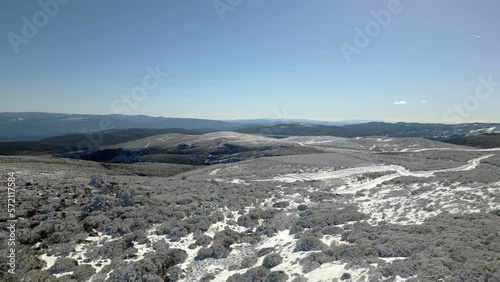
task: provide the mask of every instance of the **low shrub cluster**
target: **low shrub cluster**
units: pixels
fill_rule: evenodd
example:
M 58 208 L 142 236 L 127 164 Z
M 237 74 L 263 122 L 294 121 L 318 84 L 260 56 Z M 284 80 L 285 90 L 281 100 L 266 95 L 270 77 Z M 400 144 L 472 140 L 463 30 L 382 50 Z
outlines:
M 283 260 L 283 258 L 278 254 L 269 254 L 264 258 L 263 263 L 262 265 L 267 268 L 270 269 L 280 264 Z
M 226 281 L 229 282 L 254 282 L 258 281 L 267 282 L 284 282 L 288 280 L 288 275 L 281 271 L 276 271 L 272 272 L 268 269 L 262 266 L 252 268 L 248 270 L 243 274 L 235 274 L 229 277 Z

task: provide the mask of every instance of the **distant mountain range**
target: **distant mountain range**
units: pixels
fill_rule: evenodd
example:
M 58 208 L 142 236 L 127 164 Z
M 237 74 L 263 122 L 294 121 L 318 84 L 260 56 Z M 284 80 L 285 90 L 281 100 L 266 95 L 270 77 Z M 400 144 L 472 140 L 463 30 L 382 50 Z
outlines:
M 21 112 L 17 113 L 0 113 L 0 141 L 36 141 L 50 137 L 71 134 L 79 134 L 92 131 L 106 131 L 111 130 L 136 128 L 151 129 L 173 129 L 202 130 L 203 132 L 220 131 L 228 131 L 240 129 L 249 126 L 272 126 L 285 123 L 316 124 L 328 126 L 341 126 L 351 124 L 357 124 L 368 121 L 318 121 L 299 119 L 289 120 L 267 119 L 227 120 L 223 121 L 217 120 L 198 119 L 190 118 L 175 118 L 155 117 L 140 115 L 136 116 L 114 115 L 93 115 L 71 114 L 28 112 Z
M 329 121 L 312 120 L 302 119 L 240 119 L 238 120 L 225 120 L 226 122 L 239 124 L 269 126 L 283 124 L 292 124 L 290 123 L 299 124 L 310 124 L 332 126 L 340 126 L 358 124 L 371 122 L 374 120 L 351 120 Z
M 99 131 L 107 134 L 108 140 L 127 141 L 136 138 L 165 133 L 199 134 L 218 131 L 232 131 L 278 137 L 295 136 L 318 136 L 322 135 L 344 137 L 371 136 L 408 137 L 418 137 L 439 140 L 457 140 L 457 142 L 467 142 L 456 137 L 467 137 L 481 135 L 497 136 L 500 132 L 500 124 L 496 123 L 445 124 L 399 123 L 352 121 L 337 121 L 287 120 L 265 119 L 223 121 L 215 120 L 184 118 L 172 118 L 144 116 L 59 114 L 53 113 L 25 112 L 21 113 L 0 113 L 0 141 L 37 141 L 56 136 L 63 136 L 53 140 L 49 139 L 43 142 L 67 144 L 72 144 L 85 137 L 86 132 Z M 123 129 L 135 129 L 129 131 Z
M 354 124 L 339 126 L 332 126 L 308 124 L 284 124 L 269 126 L 260 126 L 256 125 L 243 128 L 237 130 L 237 132 L 266 135 L 272 135 L 277 137 L 298 136 L 319 136 L 323 135 L 328 136 L 347 137 L 370 136 L 409 137 L 418 137 L 432 139 L 436 139 L 449 138 L 453 136 L 458 136 L 481 135 L 485 134 L 494 135 L 500 133 L 500 124 L 486 123 L 456 124 L 437 124 L 407 123 L 367 122 L 369 123 Z
M 23 112 L 21 113 L 0 113 L 0 141 L 33 141 L 55 136 L 96 131 L 106 131 L 114 129 L 142 128 L 147 129 L 164 129 L 171 128 L 195 130 L 196 129 L 204 129 L 206 131 L 235 130 L 243 125 L 236 123 L 230 123 L 222 121 L 185 118 L 176 118 L 154 117 L 140 115 L 136 116 L 114 115 L 91 115 L 69 114 L 46 113 L 30 112 Z

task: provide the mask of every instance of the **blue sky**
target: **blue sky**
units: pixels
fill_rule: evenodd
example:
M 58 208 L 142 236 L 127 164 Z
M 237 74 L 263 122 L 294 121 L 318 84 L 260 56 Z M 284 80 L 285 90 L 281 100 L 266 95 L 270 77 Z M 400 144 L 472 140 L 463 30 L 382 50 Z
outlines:
M 50 0 L 39 1 L 48 4 L 54 16 L 47 14 L 38 1 L 0 1 L 0 32 L 3 36 L 0 46 L 0 94 L 2 99 L 0 111 L 32 111 L 105 114 L 116 112 L 157 116 L 207 118 L 211 119 L 290 118 L 329 120 L 351 119 L 430 122 L 500 122 L 500 32 L 499 1 L 449 1 L 412 0 L 340 1 L 259 0 L 159 1 L 67 1 L 63 4 Z M 149 80 L 150 89 L 140 92 L 148 67 L 169 75 L 159 81 Z M 366 46 L 355 45 L 356 27 L 370 39 Z M 34 34 L 23 34 L 24 18 L 39 30 Z M 348 62 L 341 47 L 343 43 L 357 49 Z M 494 82 L 482 88 L 480 97 L 475 90 L 482 85 L 478 77 Z M 378 21 L 373 14 L 390 15 L 390 20 Z M 366 27 L 377 27 L 370 35 L 366 35 Z M 142 94 L 141 99 L 133 99 L 132 91 Z M 44 25 L 42 12 L 47 15 Z

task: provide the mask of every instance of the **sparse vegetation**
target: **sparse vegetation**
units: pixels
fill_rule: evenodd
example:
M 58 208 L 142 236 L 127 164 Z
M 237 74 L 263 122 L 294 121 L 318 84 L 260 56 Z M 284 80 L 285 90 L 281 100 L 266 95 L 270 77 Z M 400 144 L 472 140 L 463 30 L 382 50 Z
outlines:
M 207 274 L 201 270 L 210 267 L 229 270 L 229 281 L 303 281 L 330 263 L 347 265 L 339 280 L 357 279 L 357 266 L 365 269 L 365 275 L 373 280 L 416 277 L 429 280 L 436 278 L 474 281 L 498 278 L 498 212 L 500 205 L 497 166 L 498 158 L 490 157 L 475 169 L 458 173 L 451 170 L 426 178 L 414 176 L 399 177 L 369 189 L 347 190 L 362 182 L 375 180 L 390 174 L 386 172 L 358 173 L 352 176 L 325 181 L 313 180 L 291 182 L 277 181 L 281 176 L 292 174 L 299 179 L 301 175 L 334 173 L 343 169 L 367 166 L 367 161 L 412 166 L 418 168 L 422 163 L 409 163 L 415 157 L 410 154 L 371 154 L 358 152 L 355 158 L 345 154 L 328 153 L 310 156 L 269 158 L 205 167 L 174 166 L 170 164 L 109 164 L 44 157 L 2 157 L 2 162 L 19 171 L 28 171 L 19 180 L 17 215 L 22 219 L 17 222 L 18 270 L 25 281 L 83 281 L 91 277 L 102 282 L 108 277 L 113 281 L 218 281 L 220 273 L 216 269 Z M 430 170 L 457 167 L 484 154 L 480 152 L 445 153 L 422 153 L 429 159 Z M 220 157 L 229 152 L 233 154 L 251 154 L 248 145 L 228 146 L 222 143 L 225 149 L 220 151 Z M 0 280 L 9 281 L 5 273 L 7 249 L 1 244 L 0 255 Z M 198 147 L 184 140 L 174 146 L 177 154 L 183 154 Z M 459 214 L 455 211 L 468 209 L 480 211 L 473 214 Z M 265 145 L 259 153 L 278 148 Z M 53 266 L 43 254 L 55 259 Z M 285 154 L 297 154 L 295 147 Z M 2 232 L 0 239 L 5 242 L 7 236 Z M 1 228 L 5 227 L 6 219 L 2 217 Z M 291 262 L 290 255 L 301 257 Z M 56 280 L 54 274 L 63 275 Z
M 263 261 L 263 266 L 269 269 L 270 269 L 278 265 L 283 261 L 282 257 L 278 254 L 270 254 L 265 257 Z

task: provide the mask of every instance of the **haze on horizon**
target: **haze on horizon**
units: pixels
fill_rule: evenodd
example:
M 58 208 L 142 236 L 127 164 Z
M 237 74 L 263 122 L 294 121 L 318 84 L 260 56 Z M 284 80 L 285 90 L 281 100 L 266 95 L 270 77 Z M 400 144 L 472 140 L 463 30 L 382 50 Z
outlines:
M 124 114 L 215 119 L 251 119 L 255 118 L 333 120 L 375 120 L 449 123 L 464 122 L 500 122 L 498 111 L 500 107 L 500 36 L 496 28 L 500 25 L 499 1 L 412 1 L 408 0 L 346 1 L 232 1 L 224 0 L 192 1 L 96 1 L 41 0 L 37 1 L 1 1 L 0 6 L 1 60 L 0 79 L 0 112 L 31 111 L 90 114 Z

